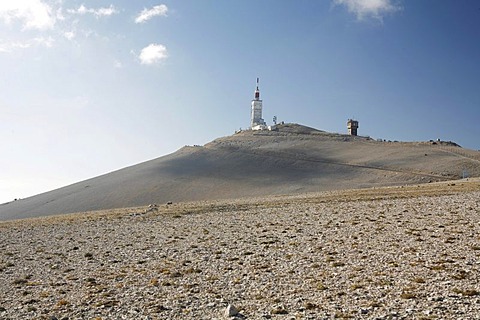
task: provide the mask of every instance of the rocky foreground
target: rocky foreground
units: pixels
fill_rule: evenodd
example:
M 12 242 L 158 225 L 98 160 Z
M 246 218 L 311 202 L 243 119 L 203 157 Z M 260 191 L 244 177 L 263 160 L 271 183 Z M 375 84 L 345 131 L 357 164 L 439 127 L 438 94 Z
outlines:
M 0 319 L 328 319 L 480 319 L 480 184 L 479 180 L 408 187 L 345 191 L 265 199 L 162 205 L 0 223 Z

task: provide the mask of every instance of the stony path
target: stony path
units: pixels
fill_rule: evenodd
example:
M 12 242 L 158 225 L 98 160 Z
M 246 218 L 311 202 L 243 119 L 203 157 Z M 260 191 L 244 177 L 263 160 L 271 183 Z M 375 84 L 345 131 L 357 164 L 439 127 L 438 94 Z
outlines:
M 201 213 L 188 213 L 184 210 L 165 212 L 152 210 L 145 214 L 122 213 L 103 217 L 34 220 L 0 224 L 0 319 L 223 319 L 227 304 L 233 304 L 241 313 L 231 318 L 246 319 L 480 319 L 480 192 L 474 191 L 451 195 L 374 199 L 351 201 L 285 201 L 279 204 L 218 207 L 207 208 Z

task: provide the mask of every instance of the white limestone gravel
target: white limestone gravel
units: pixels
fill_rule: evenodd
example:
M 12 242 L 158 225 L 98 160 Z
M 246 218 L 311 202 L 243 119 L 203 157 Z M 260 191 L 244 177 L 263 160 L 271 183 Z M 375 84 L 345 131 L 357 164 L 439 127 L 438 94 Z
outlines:
M 0 224 L 0 319 L 226 319 L 225 310 L 230 303 L 240 312 L 232 317 L 240 319 L 480 319 L 480 190 L 440 195 L 382 196 L 381 189 L 374 198 L 332 197 L 323 200 L 314 196 L 226 202 L 222 204 L 197 204 L 194 211 L 183 205 L 161 206 L 158 211 L 147 208 L 126 209 L 110 215 L 77 215 L 46 219 L 27 220 Z

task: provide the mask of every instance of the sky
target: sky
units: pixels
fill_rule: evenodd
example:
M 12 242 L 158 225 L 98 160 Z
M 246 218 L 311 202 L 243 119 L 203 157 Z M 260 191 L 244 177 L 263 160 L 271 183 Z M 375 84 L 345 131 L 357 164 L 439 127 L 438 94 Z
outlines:
M 331 132 L 346 133 L 346 121 L 351 117 L 359 121 L 359 135 L 380 139 L 408 141 L 448 140 L 474 150 L 480 149 L 480 5 L 477 0 L 321 0 L 253 0 L 232 1 L 210 0 L 133 1 L 128 0 L 1 0 L 0 6 L 0 203 L 31 196 L 168 154 L 186 145 L 204 144 L 216 138 L 233 134 L 235 130 L 248 128 L 256 78 L 259 77 L 264 119 L 270 125 L 274 116 L 280 121 L 298 123 Z

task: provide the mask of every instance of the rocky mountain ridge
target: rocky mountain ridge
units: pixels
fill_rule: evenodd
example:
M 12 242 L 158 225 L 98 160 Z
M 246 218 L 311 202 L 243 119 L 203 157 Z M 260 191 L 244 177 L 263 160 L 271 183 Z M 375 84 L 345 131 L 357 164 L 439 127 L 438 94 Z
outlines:
M 467 172 L 470 177 L 480 176 L 480 152 L 449 145 L 429 142 L 392 142 L 378 141 L 364 137 L 335 134 L 296 124 L 277 125 L 277 131 L 242 131 L 230 136 L 219 138 L 203 146 L 186 146 L 171 154 L 22 200 L 0 205 L 0 220 L 7 220 L 57 214 L 147 205 L 153 203 L 180 202 L 305 193 L 332 190 L 414 184 L 457 179 Z

